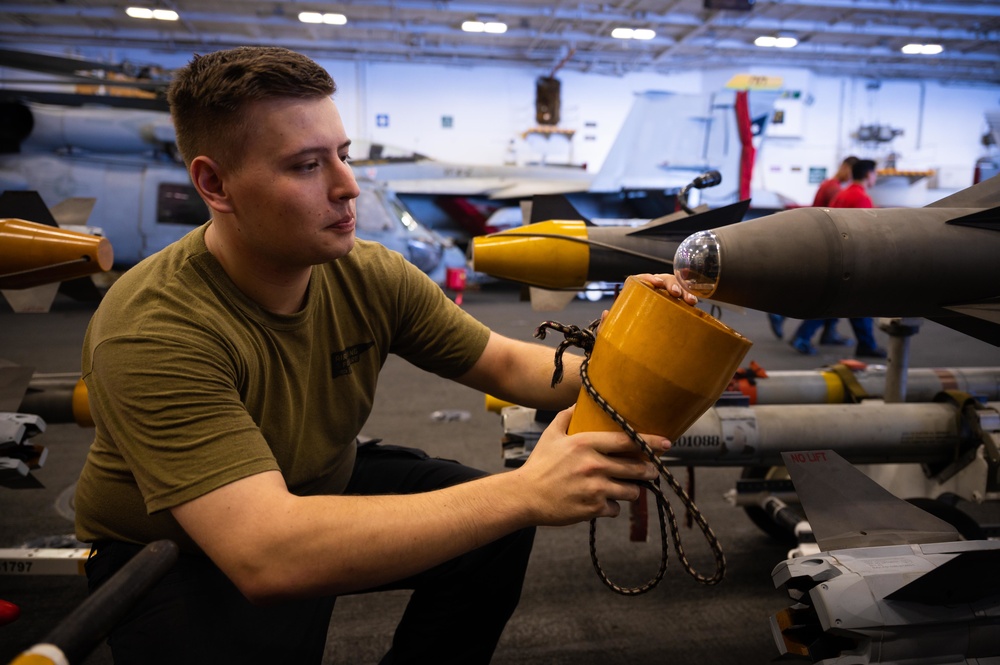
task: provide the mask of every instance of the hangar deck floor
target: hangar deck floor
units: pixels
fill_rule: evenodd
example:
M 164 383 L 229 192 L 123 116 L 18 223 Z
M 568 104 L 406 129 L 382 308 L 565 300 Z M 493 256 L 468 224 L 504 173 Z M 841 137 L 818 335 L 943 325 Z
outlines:
M 696 500 L 721 541 L 729 561 L 726 579 L 716 587 L 702 587 L 681 571 L 673 550 L 666 579 L 654 591 L 636 598 L 621 597 L 606 589 L 593 572 L 588 551 L 587 525 L 539 529 L 521 604 L 509 625 L 493 660 L 498 665 L 596 665 L 648 663 L 742 665 L 767 663 L 777 655 L 768 627 L 768 616 L 790 604 L 786 596 L 773 588 L 769 572 L 785 555 L 785 548 L 765 535 L 722 497 L 740 475 L 739 468 L 698 469 Z M 498 472 L 502 470 L 499 417 L 484 410 L 482 395 L 447 381 L 432 379 L 394 357 L 386 368 L 374 412 L 365 433 Z M 72 533 L 71 523 L 57 510 L 79 472 L 92 433 L 73 425 L 52 425 L 36 441 L 50 448 L 47 464 L 35 473 L 45 488 L 26 490 L 0 489 L 0 547 L 16 547 L 40 537 Z M 78 372 L 80 344 L 93 307 L 60 299 L 48 315 L 13 315 L 4 303 L 0 308 L 0 357 L 46 372 Z M 22 619 L 0 629 L 0 663 L 37 641 L 86 596 L 83 577 L 7 576 L 0 576 L 0 597 L 21 606 Z M 375 663 L 384 651 L 407 598 L 405 591 L 345 597 L 337 601 L 324 665 Z M 464 307 L 500 333 L 529 340 L 536 325 L 547 318 L 584 326 L 611 302 L 574 301 L 563 313 L 534 313 L 513 288 L 490 288 L 465 293 Z M 927 321 L 911 343 L 911 367 L 1000 366 L 1000 350 Z M 842 347 L 821 347 L 819 356 L 802 356 L 772 335 L 763 312 L 723 313 L 723 320 L 756 343 L 747 356 L 769 370 L 813 369 L 846 356 Z M 658 537 L 645 544 L 628 543 L 626 518 L 601 522 L 598 534 L 602 560 L 612 577 L 624 583 L 639 583 L 656 570 L 659 559 Z M 686 531 L 686 544 L 694 564 L 710 572 L 712 561 L 697 531 Z M 439 410 L 468 411 L 469 418 L 437 422 L 430 415 Z M 86 665 L 111 663 L 109 652 L 102 643 L 86 661 Z M 788 339 L 798 321 L 787 320 L 785 333 Z M 845 321 L 841 323 L 842 334 L 850 334 Z

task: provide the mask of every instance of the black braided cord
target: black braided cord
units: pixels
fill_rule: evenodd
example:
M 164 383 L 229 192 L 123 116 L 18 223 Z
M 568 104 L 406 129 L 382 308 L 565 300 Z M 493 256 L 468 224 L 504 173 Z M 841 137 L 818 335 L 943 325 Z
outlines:
M 656 587 L 662 579 L 667 568 L 668 555 L 667 524 L 679 559 L 686 572 L 701 584 L 712 585 L 721 582 L 725 574 L 726 560 L 720 543 L 700 511 L 688 494 L 640 435 L 598 392 L 590 381 L 587 369 L 596 338 L 596 330 L 600 322 L 599 318 L 585 328 L 564 325 L 553 321 L 544 321 L 534 332 L 535 338 L 544 339 L 548 328 L 564 334 L 564 339 L 559 345 L 555 353 L 555 369 L 552 381 L 553 388 L 564 378 L 562 356 L 567 347 L 574 346 L 583 349 L 585 356 L 580 369 L 582 383 L 588 394 L 649 458 L 659 471 L 659 477 L 654 481 L 637 481 L 638 484 L 650 490 L 656 498 L 661 540 L 661 559 L 658 572 L 648 582 L 636 587 L 623 587 L 613 582 L 604 571 L 599 561 L 596 545 L 596 519 L 590 520 L 590 554 L 596 572 L 604 584 L 617 593 L 629 596 L 640 595 Z M 664 479 L 681 501 L 704 536 L 715 558 L 715 572 L 710 578 L 700 573 L 690 564 L 683 548 L 675 512 L 660 486 L 660 478 Z

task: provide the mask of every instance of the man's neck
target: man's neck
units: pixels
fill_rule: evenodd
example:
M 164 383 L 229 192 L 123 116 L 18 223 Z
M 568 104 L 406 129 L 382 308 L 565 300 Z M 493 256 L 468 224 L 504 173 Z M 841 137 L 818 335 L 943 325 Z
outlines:
M 214 222 L 205 231 L 205 242 L 209 252 L 218 260 L 223 269 L 240 291 L 263 308 L 277 314 L 291 314 L 301 310 L 304 303 L 312 271 L 310 266 L 291 269 L 277 266 L 270 262 L 246 254 L 229 242 Z

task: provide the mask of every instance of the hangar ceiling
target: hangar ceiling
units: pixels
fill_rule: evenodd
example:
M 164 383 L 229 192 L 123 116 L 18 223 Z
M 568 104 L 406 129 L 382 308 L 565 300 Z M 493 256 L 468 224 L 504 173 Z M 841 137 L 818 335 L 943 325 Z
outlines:
M 994 0 L 624 0 L 601 2 L 530 0 L 491 2 L 435 0 L 367 0 L 363 2 L 308 2 L 269 0 L 135 0 L 149 8 L 172 9 L 180 16 L 176 21 L 141 20 L 126 15 L 127 2 L 92 0 L 9 0 L 0 4 L 0 48 L 94 57 L 112 53 L 125 60 L 129 49 L 142 49 L 164 54 L 202 52 L 246 44 L 286 46 L 320 58 L 472 65 L 483 64 L 531 67 L 541 75 L 564 69 L 613 75 L 644 71 L 667 73 L 696 69 L 747 67 L 762 75 L 770 65 L 805 67 L 822 74 L 1000 84 L 1000 2 Z M 299 21 L 299 12 L 339 13 L 347 17 L 344 25 L 308 24 Z M 504 34 L 462 32 L 461 23 L 470 20 L 505 23 Z M 792 36 L 799 41 L 794 48 L 764 48 L 753 45 L 758 36 Z M 616 26 L 654 31 L 653 39 L 615 39 L 610 34 Z M 902 47 L 911 43 L 940 45 L 944 50 L 937 55 L 903 54 Z M 730 5 L 751 3 L 751 9 L 706 9 L 710 5 Z

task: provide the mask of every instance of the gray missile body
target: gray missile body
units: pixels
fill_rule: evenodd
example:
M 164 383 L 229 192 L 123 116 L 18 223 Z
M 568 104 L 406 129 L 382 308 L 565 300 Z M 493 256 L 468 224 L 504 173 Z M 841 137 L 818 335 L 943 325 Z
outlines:
M 690 291 L 703 298 L 802 319 L 837 317 L 924 317 L 1000 346 L 1000 222 L 1000 178 L 994 178 L 924 208 L 847 209 L 807 208 L 786 211 L 726 227 L 696 233 L 681 243 L 675 256 L 675 272 Z

